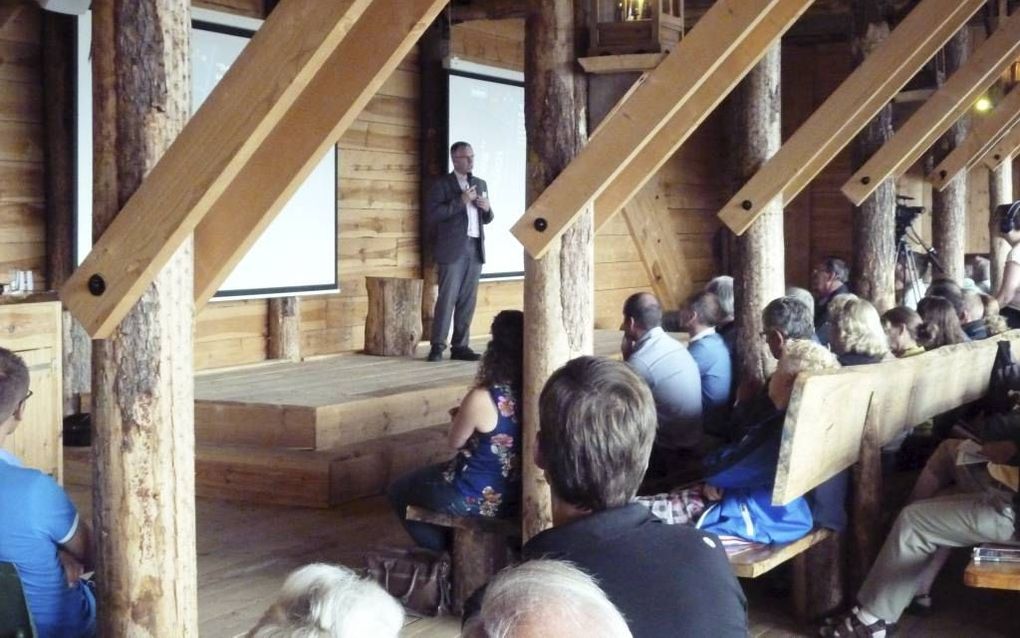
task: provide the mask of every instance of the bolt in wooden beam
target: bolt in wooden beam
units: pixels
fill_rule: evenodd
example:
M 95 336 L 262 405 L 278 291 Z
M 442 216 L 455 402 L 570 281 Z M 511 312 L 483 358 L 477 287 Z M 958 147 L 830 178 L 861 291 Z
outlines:
M 995 170 L 1004 162 L 1015 156 L 1020 149 L 1020 124 L 1015 124 L 1012 128 L 981 160 L 990 170 Z
M 236 265 L 289 200 L 328 149 L 333 146 L 411 49 L 446 4 L 441 0 L 375 0 L 289 110 L 212 207 L 195 230 L 195 293 L 196 313 L 212 297 Z
M 642 151 L 612 181 L 595 200 L 595 224 L 596 232 L 628 203 L 659 170 L 762 57 L 770 45 L 780 38 L 789 29 L 811 4 L 811 0 L 782 0 L 721 63 L 718 69 L 647 143 Z
M 961 145 L 955 148 L 932 172 L 927 178 L 935 188 L 941 191 L 961 172 L 968 170 L 976 164 L 1003 139 L 1006 134 L 1020 121 L 1020 89 L 1014 87 L 991 112 L 981 119 L 975 119 L 970 132 Z
M 339 0 L 328 2 L 286 2 L 276 9 L 209 97 L 101 237 L 85 261 L 61 289 L 62 300 L 93 338 L 107 337 L 193 230 L 334 50 L 341 43 L 372 0 Z
M 886 41 L 853 72 L 720 211 L 719 216 L 735 233 L 742 234 L 777 196 L 782 196 L 784 202 L 791 201 L 867 124 L 874 116 L 967 21 L 984 3 L 980 0 L 922 0 L 895 29 Z
M 876 152 L 842 187 L 842 191 L 857 207 L 887 178 L 897 178 L 906 172 L 941 135 L 968 110 L 983 92 L 987 90 L 1020 54 L 1020 11 L 1009 18 L 972 54 L 963 67 L 951 76 L 944 85 L 921 106 L 881 149 Z
M 548 249 L 619 173 L 644 147 L 648 142 L 714 73 L 733 50 L 745 40 L 759 22 L 778 4 L 780 0 L 718 0 L 658 67 L 641 78 L 626 99 L 607 117 L 587 145 L 532 204 L 511 230 L 532 257 L 541 258 Z M 769 45 L 761 43 L 762 51 Z

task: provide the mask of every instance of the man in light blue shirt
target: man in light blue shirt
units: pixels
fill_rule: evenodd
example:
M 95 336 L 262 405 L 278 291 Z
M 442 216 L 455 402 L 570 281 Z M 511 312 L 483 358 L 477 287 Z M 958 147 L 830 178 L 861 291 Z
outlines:
M 40 638 L 74 638 L 95 636 L 96 603 L 90 587 L 80 580 L 82 573 L 92 564 L 91 536 L 88 524 L 80 520 L 76 509 L 60 486 L 49 476 L 37 470 L 24 467 L 16 457 L 5 450 L 0 451 L 0 561 L 13 563 L 18 572 L 29 608 Z M 30 396 L 28 371 L 22 359 L 7 349 L 0 348 L 0 447 L 18 427 Z
M 733 390 L 732 362 L 730 352 L 723 339 L 716 331 L 716 326 L 723 315 L 717 295 L 702 290 L 689 298 L 682 314 L 684 326 L 690 335 L 688 349 L 697 365 L 700 375 L 703 409 L 704 432 L 724 438 Z
M 702 440 L 702 386 L 697 364 L 685 347 L 662 330 L 662 307 L 651 293 L 636 293 L 627 299 L 624 305 L 621 329 L 625 332 L 622 349 L 625 361 L 651 388 L 659 421 L 654 448 L 671 451 L 695 450 Z

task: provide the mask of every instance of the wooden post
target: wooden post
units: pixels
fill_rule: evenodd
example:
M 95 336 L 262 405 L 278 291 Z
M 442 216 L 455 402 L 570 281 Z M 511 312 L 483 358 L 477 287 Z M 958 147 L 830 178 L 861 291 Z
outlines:
M 767 206 L 764 214 L 754 222 L 747 232 L 737 238 L 737 266 L 734 275 L 735 312 L 737 324 L 737 365 L 742 383 L 763 384 L 776 364 L 759 335 L 762 330 L 761 310 L 772 300 L 784 294 L 785 278 L 783 227 L 783 203 L 780 196 Z M 734 149 L 734 184 L 739 185 L 755 174 L 761 165 L 777 152 L 781 144 L 780 44 L 773 45 L 732 94 L 730 101 Z
M 548 376 L 571 358 L 593 352 L 593 218 L 590 209 L 537 261 L 525 253 L 524 310 L 525 315 L 523 501 L 523 536 L 525 541 L 551 525 L 551 505 L 549 489 L 542 472 L 533 462 L 538 426 L 538 397 Z M 527 174 L 526 197 L 530 205 L 564 168 L 586 143 L 586 81 L 576 67 L 576 56 L 584 49 L 580 32 L 586 23 L 583 0 L 529 0 L 525 34 L 525 119 L 527 134 Z
M 425 32 L 419 43 L 419 118 L 421 133 L 419 140 L 420 182 L 420 247 L 423 287 L 421 303 L 422 335 L 430 335 L 438 292 L 438 270 L 432 256 L 433 244 L 432 231 L 425 225 L 426 213 L 424 206 L 429 189 L 437 179 L 448 172 L 449 160 L 448 120 L 449 114 L 449 76 L 443 64 L 449 53 L 449 25 L 448 12 L 444 11 Z
M 990 197 L 989 236 L 990 243 L 989 250 L 991 281 L 991 290 L 994 292 L 998 290 L 1010 245 L 1000 236 L 999 221 L 995 214 L 996 206 L 1014 201 L 1013 162 L 1010 157 L 989 172 L 989 193 Z
M 945 270 L 944 275 L 962 283 L 964 276 L 964 261 L 966 241 L 967 177 L 966 171 L 962 171 L 941 191 L 934 189 L 932 207 L 932 244 Z M 944 68 L 938 79 L 940 85 L 966 61 L 970 48 L 970 32 L 965 26 L 947 43 L 943 50 Z M 969 117 L 965 116 L 955 123 L 934 148 L 934 165 L 938 165 L 950 152 L 964 141 L 969 129 Z
M 414 356 L 417 345 L 422 333 L 421 315 L 422 281 L 418 279 L 387 277 L 366 277 L 366 285 L 368 296 L 368 312 L 366 318 L 364 348 L 366 354 L 385 356 Z
M 300 361 L 301 357 L 300 324 L 300 301 L 298 297 L 290 296 L 289 297 L 273 298 L 269 299 L 268 316 L 268 358 Z
M 99 636 L 198 636 L 195 527 L 193 387 L 193 273 L 192 242 L 189 238 L 161 271 L 107 341 L 95 341 L 93 359 L 94 470 L 94 521 L 96 529 Z M 183 127 L 189 115 L 189 0 L 94 0 L 93 8 L 94 132 L 94 234 L 99 237 Z
M 46 141 L 46 278 L 48 289 L 60 288 L 73 271 L 75 264 L 75 233 L 73 191 L 74 178 L 73 103 L 74 70 L 71 64 L 74 38 L 75 18 L 46 10 L 42 15 L 43 63 L 43 83 Z M 62 322 L 63 415 L 80 411 L 80 395 L 90 390 L 91 341 L 81 326 L 68 311 L 63 311 Z
M 855 211 L 853 228 L 854 232 L 854 250 L 855 292 L 873 303 L 880 313 L 896 305 L 894 279 L 896 253 L 895 234 L 895 184 L 893 178 L 886 178 Z M 862 0 L 852 3 L 852 51 L 855 65 L 859 66 L 869 54 L 888 38 L 890 30 L 887 18 L 891 9 L 888 0 Z M 852 149 L 854 170 L 858 169 L 893 136 L 893 110 L 891 102 L 880 110 L 876 116 L 855 138 Z

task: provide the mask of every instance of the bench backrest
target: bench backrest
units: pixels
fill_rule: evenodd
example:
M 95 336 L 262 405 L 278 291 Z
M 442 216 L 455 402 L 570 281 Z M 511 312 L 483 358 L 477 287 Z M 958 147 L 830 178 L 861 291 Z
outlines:
M 831 371 L 801 374 L 795 383 L 786 417 L 773 496 L 774 504 L 786 504 L 857 462 L 866 422 L 871 418 L 878 445 L 886 444 L 902 432 L 940 414 L 983 397 L 987 391 L 998 342 L 1010 340 L 1015 359 L 1020 355 L 1020 329 L 984 340 L 941 348 L 913 357 Z

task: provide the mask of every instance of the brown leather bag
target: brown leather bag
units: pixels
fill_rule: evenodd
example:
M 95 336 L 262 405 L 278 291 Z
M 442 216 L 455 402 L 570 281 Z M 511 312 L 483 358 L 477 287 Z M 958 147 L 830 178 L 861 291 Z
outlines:
M 407 609 L 420 615 L 434 616 L 450 612 L 451 578 L 451 563 L 449 555 L 422 548 L 381 548 L 367 555 L 365 573 L 378 583 Z

